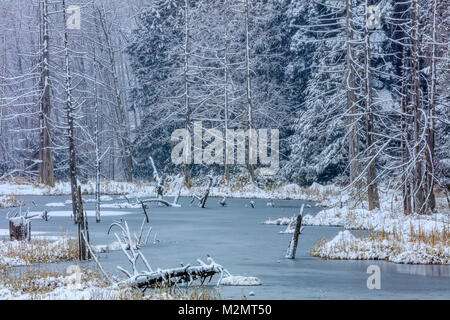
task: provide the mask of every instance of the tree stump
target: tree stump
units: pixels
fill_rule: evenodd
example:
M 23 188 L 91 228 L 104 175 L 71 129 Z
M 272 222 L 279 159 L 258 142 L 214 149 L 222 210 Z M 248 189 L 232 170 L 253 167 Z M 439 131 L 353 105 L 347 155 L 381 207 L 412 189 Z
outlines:
M 299 235 L 301 230 L 302 218 L 303 213 L 304 209 L 304 203 L 301 208 L 300 214 L 297 216 L 296 221 L 295 230 L 293 236 L 291 240 L 286 254 L 286 258 L 291 259 L 295 259 L 296 250 L 297 248 Z
M 9 224 L 10 241 L 23 241 L 25 240 L 30 241 L 31 239 L 31 222 L 26 220 L 21 217 L 17 217 L 19 218 L 14 218 L 10 219 Z

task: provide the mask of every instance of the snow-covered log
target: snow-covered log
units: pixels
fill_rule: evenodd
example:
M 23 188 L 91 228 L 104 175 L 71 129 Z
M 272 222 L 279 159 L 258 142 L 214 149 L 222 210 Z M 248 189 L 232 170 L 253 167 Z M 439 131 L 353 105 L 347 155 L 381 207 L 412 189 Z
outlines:
M 108 231 L 109 232 L 114 225 L 121 230 L 122 238 L 115 234 L 117 240 L 120 245 L 123 252 L 131 264 L 132 270 L 128 271 L 118 265 L 117 269 L 125 274 L 128 278 L 118 284 L 136 287 L 145 290 L 156 285 L 165 285 L 172 286 L 181 283 L 190 284 L 196 280 L 200 280 L 202 285 L 206 280 L 210 281 L 215 274 L 221 275 L 216 285 L 218 285 L 224 274 L 230 277 L 230 273 L 220 265 L 218 264 L 208 255 L 208 264 L 199 259 L 197 260 L 200 265 L 191 267 L 190 265 L 164 270 L 158 269 L 155 272 L 139 249 L 143 243 L 147 242 L 150 231 L 147 234 L 145 242 L 141 241 L 145 220 L 144 218 L 141 228 L 140 235 L 133 240 L 127 222 L 123 221 L 113 223 Z M 138 271 L 137 266 L 140 257 L 147 270 L 145 271 Z
M 122 283 L 145 290 L 158 285 L 166 285 L 171 286 L 183 283 L 188 285 L 196 280 L 200 280 L 202 285 L 206 281 L 210 282 L 214 275 L 219 275 L 220 277 L 217 283 L 218 286 L 224 275 L 231 276 L 229 272 L 220 265 L 215 262 L 212 258 L 208 256 L 208 264 L 207 264 L 198 258 L 199 266 L 192 266 L 188 265 L 164 270 L 159 269 L 155 271 L 142 272 L 132 276 Z

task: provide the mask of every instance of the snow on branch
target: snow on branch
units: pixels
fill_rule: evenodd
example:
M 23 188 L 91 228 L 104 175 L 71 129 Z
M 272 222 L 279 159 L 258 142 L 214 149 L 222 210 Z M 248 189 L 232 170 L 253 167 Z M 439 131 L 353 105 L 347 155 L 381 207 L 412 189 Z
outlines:
M 123 220 L 113 222 L 108 229 L 107 234 L 111 234 L 110 233 L 113 227 L 119 228 L 121 230 L 121 234 L 120 238 L 115 232 L 116 237 L 121 247 L 127 249 L 125 250 L 138 249 L 148 244 L 148 239 L 153 228 L 149 227 L 146 233 L 145 238 L 143 237 L 145 229 L 146 220 L 148 224 L 147 218 L 144 218 L 140 227 L 139 234 L 133 233 L 133 238 L 131 236 L 127 222 Z
M 154 286 L 164 284 L 169 286 L 173 286 L 182 283 L 189 285 L 196 280 L 200 280 L 202 286 L 207 280 L 209 283 L 214 275 L 219 275 L 218 286 L 224 275 L 231 276 L 229 272 L 220 265 L 215 262 L 209 255 L 206 263 L 199 259 L 196 261 L 200 264 L 197 266 L 192 266 L 188 265 L 164 270 L 158 269 L 155 271 L 145 271 L 131 275 L 123 282 L 125 284 L 145 290 Z M 130 261 L 135 269 L 135 261 Z
M 118 270 L 125 274 L 127 278 L 123 281 L 119 281 L 118 285 L 127 285 L 145 290 L 156 285 L 164 284 L 170 286 L 176 285 L 182 283 L 189 285 L 196 280 L 200 280 L 202 285 L 206 280 L 211 281 L 212 277 L 217 274 L 220 275 L 217 286 L 224 275 L 231 276 L 229 272 L 216 262 L 208 255 L 208 264 L 198 259 L 199 266 L 183 266 L 176 268 L 162 270 L 158 269 L 154 272 L 147 260 L 139 249 L 147 243 L 151 228 L 148 231 L 144 241 L 142 241 L 142 237 L 144 229 L 145 219 L 144 217 L 138 237 L 134 233 L 134 240 L 131 234 L 126 220 L 113 222 L 108 230 L 108 234 L 114 226 L 121 230 L 121 237 L 116 233 L 114 234 L 121 248 L 131 265 L 131 270 L 127 270 L 120 266 L 117 267 Z M 143 263 L 146 268 L 144 271 L 139 271 L 137 265 L 139 260 Z
M 155 166 L 153 158 L 151 156 L 149 157 L 153 170 L 153 176 L 156 182 L 157 188 L 156 186 L 157 196 L 158 199 L 162 199 L 165 189 L 163 181 L 163 179 L 158 173 L 156 166 Z

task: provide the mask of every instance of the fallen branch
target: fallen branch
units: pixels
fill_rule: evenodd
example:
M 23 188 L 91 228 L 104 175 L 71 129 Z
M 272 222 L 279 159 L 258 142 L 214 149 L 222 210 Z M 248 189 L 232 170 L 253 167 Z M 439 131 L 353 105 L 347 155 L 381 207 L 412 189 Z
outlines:
M 107 273 L 104 270 L 95 254 L 86 238 L 85 239 L 84 233 L 81 233 L 83 239 L 89 251 L 92 258 L 93 258 L 100 270 L 107 279 L 108 280 L 110 284 L 112 284 L 114 283 Z
M 200 280 L 202 284 L 209 278 L 209 282 L 214 275 L 218 274 L 220 277 L 217 283 L 217 287 L 224 275 L 230 276 L 230 273 L 220 265 L 216 263 L 211 257 L 208 258 L 209 265 L 198 259 L 200 265 L 196 266 L 190 266 L 190 265 L 164 270 L 159 269 L 152 272 L 142 272 L 136 275 L 132 276 L 128 279 L 124 281 L 125 284 L 145 290 L 158 285 L 166 285 L 171 286 L 183 283 L 189 285 L 196 280 Z

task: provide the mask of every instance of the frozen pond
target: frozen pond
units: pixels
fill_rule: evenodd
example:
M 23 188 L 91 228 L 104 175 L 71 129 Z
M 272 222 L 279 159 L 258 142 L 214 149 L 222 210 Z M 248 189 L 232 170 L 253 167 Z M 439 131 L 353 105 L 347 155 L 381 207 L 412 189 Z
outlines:
M 150 224 L 153 229 L 148 245 L 141 249 L 153 268 L 179 267 L 180 263 L 195 265 L 197 257 L 205 261 L 207 252 L 234 275 L 254 276 L 261 279 L 263 286 L 247 287 L 231 287 L 221 286 L 220 292 L 223 299 L 239 299 L 253 290 L 255 299 L 450 299 L 450 266 L 401 265 L 380 261 L 329 261 L 309 256 L 309 250 L 322 237 L 329 239 L 336 235 L 342 228 L 332 227 L 306 227 L 299 239 L 299 246 L 295 260 L 289 260 L 284 257 L 291 235 L 278 233 L 287 226 L 264 225 L 259 223 L 269 218 L 288 217 L 299 211 L 301 201 L 288 201 L 274 200 L 275 207 L 266 207 L 266 200 L 255 200 L 255 209 L 248 205 L 250 200 L 242 199 L 228 199 L 226 208 L 217 204 L 218 198 L 209 198 L 206 209 L 200 209 L 195 205 L 189 206 L 190 199 L 180 198 L 181 208 L 160 207 L 153 205 L 150 209 Z M 116 240 L 113 235 L 107 235 L 106 231 L 111 222 L 126 212 L 124 216 L 132 231 L 138 232 L 143 216 L 141 209 L 101 209 L 119 216 L 104 216 L 101 223 L 97 224 L 94 217 L 90 217 L 89 226 L 91 241 L 94 245 L 108 244 Z M 70 218 L 61 216 L 56 212 L 50 221 L 32 220 L 32 233 L 37 231 L 46 232 L 50 235 L 60 235 L 65 231 L 75 234 L 76 228 Z M 56 207 L 44 206 L 48 203 L 64 203 L 70 196 L 22 196 L 21 198 L 35 211 L 48 210 L 51 217 L 52 211 L 71 211 L 71 205 Z M 106 270 L 119 275 L 116 269 L 117 264 L 129 270 L 129 265 L 122 252 L 117 251 L 99 255 L 101 262 Z M 368 290 L 366 284 L 368 276 L 367 267 L 374 264 L 381 268 L 381 290 Z M 0 229 L 7 229 L 8 225 L 5 216 L 7 209 L 1 209 L 0 214 Z M 317 213 L 320 209 L 312 204 L 312 208 L 305 208 L 305 213 Z M 126 200 L 117 200 L 118 196 L 111 196 L 115 199 L 104 203 L 122 203 Z M 94 203 L 85 203 L 85 209 L 94 211 Z M 159 242 L 153 245 L 153 237 L 156 232 Z M 84 199 L 92 199 L 94 196 L 85 196 Z M 33 200 L 37 207 L 31 205 Z

